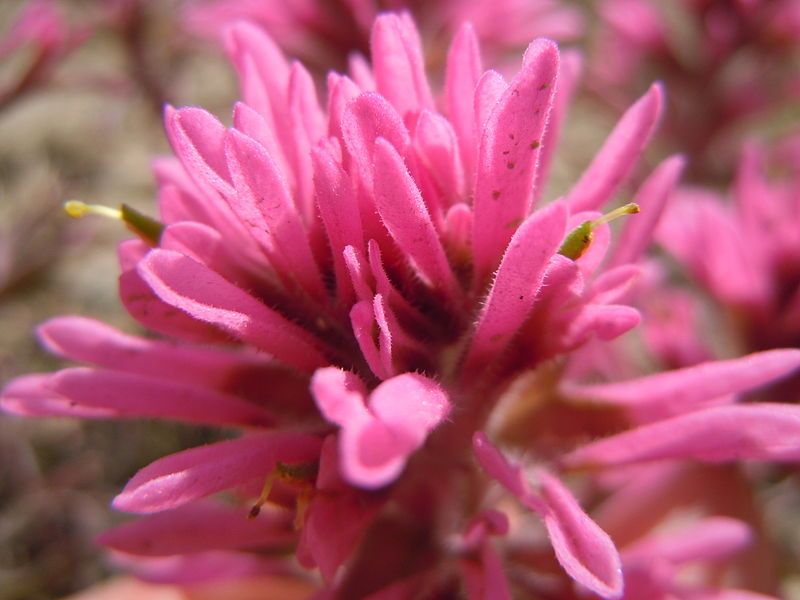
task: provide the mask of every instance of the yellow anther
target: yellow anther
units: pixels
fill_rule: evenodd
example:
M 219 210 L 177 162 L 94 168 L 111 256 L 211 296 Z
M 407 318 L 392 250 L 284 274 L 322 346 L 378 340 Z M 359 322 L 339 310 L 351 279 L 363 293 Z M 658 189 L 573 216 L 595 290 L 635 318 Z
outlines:
M 296 529 L 302 528 L 305 518 L 305 514 L 314 492 L 314 483 L 318 470 L 318 463 L 314 462 L 293 464 L 289 464 L 278 461 L 274 470 L 267 475 L 259 497 L 252 507 L 248 515 L 249 520 L 257 517 L 263 505 L 267 503 L 274 484 L 278 479 L 298 489 L 296 501 L 296 510 L 294 523 Z

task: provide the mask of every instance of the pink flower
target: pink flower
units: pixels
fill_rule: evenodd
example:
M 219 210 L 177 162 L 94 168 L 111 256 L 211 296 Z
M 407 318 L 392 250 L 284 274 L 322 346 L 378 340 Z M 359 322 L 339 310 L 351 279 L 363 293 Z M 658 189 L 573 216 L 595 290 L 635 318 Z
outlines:
M 688 0 L 667 5 L 649 0 L 612 0 L 595 3 L 601 26 L 594 41 L 590 71 L 593 86 L 598 94 L 615 107 L 624 106 L 652 79 L 662 80 L 670 91 L 670 105 L 663 131 L 674 147 L 688 154 L 690 173 L 706 182 L 729 176 L 733 170 L 742 129 L 758 119 L 773 117 L 798 100 L 799 80 L 792 65 L 800 54 L 800 7 L 792 0 L 741 2 L 713 2 Z
M 270 38 L 253 25 L 240 23 L 226 31 L 226 46 L 240 77 L 244 101 L 235 107 L 230 129 L 200 108 L 166 109 L 166 130 L 176 158 L 156 161 L 163 226 L 122 214 L 143 237 L 120 245 L 120 295 L 131 315 L 161 338 L 132 337 L 89 319 L 62 316 L 43 325 L 38 334 L 51 352 L 93 366 L 22 377 L 6 386 L 1 404 L 8 413 L 96 418 L 156 417 L 237 428 L 242 435 L 159 459 L 138 472 L 114 500 L 115 508 L 145 516 L 103 535 L 119 562 L 146 579 L 198 584 L 208 580 L 272 575 L 311 578 L 296 565 L 320 570 L 323 592 L 347 598 L 452 595 L 466 589 L 472 597 L 569 596 L 575 586 L 609 599 L 623 596 L 625 562 L 610 536 L 580 506 L 603 498 L 604 476 L 625 480 L 629 469 L 650 470 L 656 461 L 724 463 L 742 460 L 795 461 L 800 453 L 800 412 L 794 405 L 734 405 L 736 394 L 786 374 L 800 365 L 800 350 L 751 355 L 734 366 L 724 363 L 597 387 L 562 379 L 561 372 L 590 340 L 610 341 L 639 323 L 638 311 L 619 302 L 638 272 L 636 262 L 656 226 L 657 217 L 630 218 L 612 252 L 612 267 L 601 266 L 612 242 L 609 226 L 599 211 L 611 200 L 642 152 L 660 116 L 663 92 L 655 85 L 627 111 L 585 172 L 563 199 L 537 206 L 577 68 L 547 39 L 532 42 L 512 80 L 483 68 L 473 27 L 462 26 L 449 49 L 441 101 L 429 86 L 417 29 L 408 16 L 384 14 L 373 25 L 371 69 L 361 64 L 360 84 L 340 73 L 328 76 L 327 111 L 320 107 L 312 78 L 301 64 L 287 62 Z M 682 165 L 673 157 L 661 165 L 639 190 L 643 204 L 663 202 Z M 528 474 L 505 455 L 522 452 L 538 466 Z M 572 493 L 561 478 L 580 483 Z
M 367 54 L 370 48 L 370 32 L 374 21 L 385 2 L 343 0 L 332 2 L 305 0 L 291 3 L 259 0 L 200 0 L 187 3 L 185 21 L 189 29 L 206 36 L 220 36 L 226 26 L 238 20 L 249 20 L 263 27 L 288 54 L 302 58 L 307 64 L 325 69 L 345 66 L 348 60 L 364 60 L 350 58 L 351 53 Z M 409 10 L 420 24 L 421 33 L 429 42 L 440 46 L 438 54 L 444 55 L 441 39 L 450 39 L 463 21 L 471 21 L 493 58 L 521 50 L 535 37 L 544 36 L 559 40 L 572 40 L 580 35 L 584 27 L 583 18 L 579 11 L 566 5 L 559 0 L 503 0 L 499 3 L 482 0 L 463 0 L 431 3 L 412 0 L 391 3 L 394 10 Z

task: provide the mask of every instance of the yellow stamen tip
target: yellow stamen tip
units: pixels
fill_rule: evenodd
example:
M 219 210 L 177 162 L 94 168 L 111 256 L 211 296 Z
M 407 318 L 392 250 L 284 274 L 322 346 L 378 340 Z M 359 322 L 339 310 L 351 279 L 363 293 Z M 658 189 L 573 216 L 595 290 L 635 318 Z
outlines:
M 592 222 L 593 227 L 605 223 L 609 222 L 625 215 L 636 214 L 640 212 L 640 208 L 638 204 L 634 203 L 629 203 L 605 214 L 596 220 Z
M 78 200 L 70 200 L 65 202 L 63 206 L 66 213 L 73 218 L 81 218 L 89 214 L 92 214 L 118 220 L 122 220 L 122 215 L 121 210 L 101 205 L 87 204 Z
M 75 218 L 80 218 L 84 216 L 88 213 L 88 206 L 83 202 L 76 200 L 69 200 L 64 203 L 63 207 L 65 211 L 70 217 Z

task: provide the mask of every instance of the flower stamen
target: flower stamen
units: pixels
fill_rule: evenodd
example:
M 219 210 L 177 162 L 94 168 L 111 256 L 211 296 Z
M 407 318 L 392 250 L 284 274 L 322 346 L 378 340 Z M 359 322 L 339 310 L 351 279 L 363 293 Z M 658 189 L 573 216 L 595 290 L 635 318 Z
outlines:
M 598 226 L 626 215 L 639 213 L 641 208 L 635 203 L 629 203 L 625 205 L 607 213 L 595 220 L 588 220 L 583 222 L 572 230 L 567 236 L 559 249 L 558 253 L 567 257 L 573 260 L 577 260 L 585 253 L 592 241 L 594 229 Z
M 157 220 L 144 214 L 124 203 L 118 209 L 102 205 L 88 204 L 78 200 L 69 200 L 64 203 L 64 210 L 70 217 L 78 219 L 91 214 L 124 222 L 131 231 L 151 246 L 157 246 L 165 228 L 164 224 Z

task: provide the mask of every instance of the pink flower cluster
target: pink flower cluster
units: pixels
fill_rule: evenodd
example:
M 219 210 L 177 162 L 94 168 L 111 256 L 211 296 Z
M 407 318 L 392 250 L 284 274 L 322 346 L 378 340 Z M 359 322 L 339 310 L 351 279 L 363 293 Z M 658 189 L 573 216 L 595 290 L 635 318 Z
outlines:
M 573 40 L 582 34 L 584 17 L 579 10 L 566 6 L 557 0 L 468 0 L 429 2 L 417 0 L 396 0 L 389 2 L 369 0 L 339 0 L 333 1 L 307 0 L 288 2 L 269 0 L 193 0 L 185 4 L 186 22 L 189 29 L 205 36 L 220 36 L 227 24 L 240 19 L 248 20 L 262 26 L 290 55 L 302 57 L 306 64 L 328 69 L 333 65 L 345 65 L 351 53 L 369 51 L 370 31 L 374 20 L 381 10 L 408 10 L 415 16 L 423 35 L 431 45 L 444 49 L 442 40 L 448 40 L 455 32 L 458 24 L 468 20 L 475 24 L 477 34 L 494 58 L 510 52 L 516 53 L 536 37 L 543 36 L 559 40 Z
M 611 0 L 594 3 L 601 23 L 595 42 L 591 72 L 596 92 L 615 106 L 624 105 L 641 86 L 653 79 L 662 80 L 670 92 L 670 107 L 663 133 L 673 146 L 689 155 L 691 172 L 707 180 L 730 175 L 743 129 L 751 127 L 759 120 L 772 119 L 800 100 L 800 80 L 793 66 L 800 55 L 800 5 L 793 0 L 728 1 L 724 0 L 684 0 L 668 3 L 645 0 Z
M 749 587 L 751 568 L 731 561 L 761 537 L 760 524 L 746 511 L 732 515 L 713 502 L 741 489 L 723 475 L 737 461 L 800 461 L 800 406 L 737 403 L 740 394 L 785 376 L 800 366 L 800 349 L 773 350 L 612 383 L 579 382 L 566 376 L 587 342 L 612 340 L 639 323 L 639 311 L 622 303 L 684 163 L 672 156 L 652 171 L 635 196 L 649 210 L 626 218 L 615 243 L 601 210 L 612 200 L 651 137 L 662 113 L 663 93 L 657 84 L 627 110 L 584 173 L 562 199 L 543 204 L 540 197 L 579 68 L 573 59 L 561 59 L 553 41 L 531 42 L 513 79 L 483 67 L 475 31 L 461 26 L 448 50 L 442 95 L 435 94 L 427 78 L 419 33 L 408 15 L 381 14 L 371 30 L 371 61 L 348 75 L 330 73 L 324 110 L 309 72 L 298 62 L 288 62 L 269 36 L 252 24 L 238 23 L 225 31 L 225 45 L 240 78 L 242 96 L 228 128 L 202 108 L 168 108 L 164 120 L 175 157 L 156 162 L 162 232 L 120 245 L 120 296 L 132 316 L 160 337 L 134 337 L 84 317 L 60 317 L 41 325 L 39 336 L 50 352 L 89 366 L 21 377 L 4 388 L 1 406 L 10 413 L 105 418 L 155 417 L 238 429 L 239 436 L 162 458 L 139 471 L 113 502 L 117 509 L 145 516 L 107 532 L 102 539 L 132 571 L 147 579 L 185 583 L 272 573 L 316 583 L 320 598 L 518 597 L 573 598 L 589 592 L 604 598 L 760 598 L 754 593 L 727 589 L 715 574 L 736 563 L 740 585 Z M 706 507 L 704 516 L 661 528 L 671 509 L 690 505 Z M 686 580 L 685 569 L 699 568 L 702 576 Z

